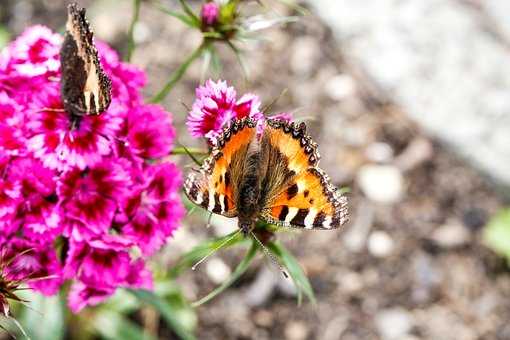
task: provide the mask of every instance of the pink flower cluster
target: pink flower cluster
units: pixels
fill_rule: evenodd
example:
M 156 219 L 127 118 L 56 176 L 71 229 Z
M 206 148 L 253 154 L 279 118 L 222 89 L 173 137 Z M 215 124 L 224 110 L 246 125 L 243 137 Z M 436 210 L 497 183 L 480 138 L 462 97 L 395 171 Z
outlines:
M 199 86 L 196 90 L 196 98 L 187 119 L 187 125 L 189 133 L 194 137 L 205 137 L 214 144 L 215 138 L 220 134 L 223 128 L 231 119 L 235 118 L 240 119 L 246 117 L 251 117 L 259 122 L 258 127 L 259 134 L 262 130 L 264 125 L 265 117 L 260 108 L 261 104 L 260 98 L 256 95 L 252 94 L 245 94 L 238 99 L 236 91 L 232 86 L 228 86 L 227 82 L 222 80 L 214 81 L 208 79 L 203 86 Z M 280 113 L 271 117 L 286 120 L 291 120 L 292 116 L 288 113 Z
M 25 278 L 44 278 L 30 281 L 31 287 L 45 294 L 55 294 L 65 280 L 73 280 L 68 303 L 75 313 L 85 306 L 103 301 L 119 287 L 135 287 L 152 288 L 152 277 L 143 259 L 159 249 L 178 226 L 185 212 L 179 196 L 182 177 L 178 167 L 161 159 L 171 151 L 175 135 L 171 115 L 160 106 L 144 104 L 140 92 L 146 81 L 144 73 L 134 66 L 121 62 L 117 54 L 105 44 L 97 43 L 103 67 L 113 82 L 112 102 L 108 110 L 100 115 L 85 116 L 72 124 L 69 113 L 64 111 L 60 97 L 60 72 L 59 51 L 62 38 L 45 27 L 35 26 L 30 28 L 0 53 L 0 247 L 7 258 L 12 258 L 9 274 L 12 279 Z

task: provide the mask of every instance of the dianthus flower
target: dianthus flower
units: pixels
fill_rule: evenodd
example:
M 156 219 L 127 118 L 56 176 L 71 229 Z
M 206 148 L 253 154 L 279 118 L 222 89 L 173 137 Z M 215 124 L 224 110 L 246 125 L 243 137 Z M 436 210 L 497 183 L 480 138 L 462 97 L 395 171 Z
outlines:
M 59 52 L 62 38 L 45 27 L 35 26 L 28 29 L 0 53 L 0 248 L 5 256 L 13 259 L 11 267 L 5 270 L 10 280 L 25 281 L 34 289 L 45 294 L 55 294 L 66 279 L 72 282 L 68 302 L 74 313 L 89 305 L 100 303 L 113 294 L 118 287 L 152 287 L 152 275 L 145 265 L 145 257 L 159 250 L 179 225 L 184 209 L 178 194 L 181 184 L 181 172 L 175 165 L 162 159 L 171 152 L 175 136 L 171 114 L 158 105 L 144 105 L 141 90 L 146 82 L 145 72 L 121 61 L 116 52 L 102 42 L 96 43 L 103 68 L 112 81 L 112 101 L 109 108 L 99 115 L 88 115 L 76 118 L 64 111 L 60 96 L 60 65 Z M 5 298 L 0 295 L 0 308 L 5 309 Z
M 260 110 L 260 100 L 258 96 L 251 94 L 245 94 L 239 99 L 236 98 L 237 94 L 234 88 L 227 85 L 226 81 L 219 80 L 217 83 L 209 79 L 203 86 L 199 86 L 196 90 L 196 99 L 189 114 L 187 122 L 188 130 L 193 137 L 205 137 L 211 140 L 218 136 L 225 124 L 234 118 L 242 118 L 246 117 L 259 118 L 263 116 Z
M 261 104 L 260 98 L 254 94 L 245 94 L 236 100 L 236 92 L 234 88 L 227 85 L 226 81 L 220 80 L 216 82 L 208 79 L 203 86 L 199 86 L 196 90 L 196 97 L 186 123 L 190 134 L 194 137 L 204 137 L 214 144 L 215 138 L 219 135 L 228 122 L 234 118 L 240 119 L 246 117 L 250 117 L 258 122 L 257 129 L 259 136 L 262 132 L 264 127 L 265 117 L 260 108 Z M 269 117 L 287 121 L 292 120 L 292 114 L 283 112 Z

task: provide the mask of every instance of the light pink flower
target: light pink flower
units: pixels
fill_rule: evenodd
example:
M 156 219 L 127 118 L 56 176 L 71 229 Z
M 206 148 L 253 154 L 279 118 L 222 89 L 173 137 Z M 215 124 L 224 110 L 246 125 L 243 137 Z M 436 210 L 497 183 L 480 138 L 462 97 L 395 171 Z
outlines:
M 190 112 L 188 117 L 187 124 L 188 130 L 193 137 L 205 137 L 212 140 L 220 133 L 224 125 L 232 119 L 235 118 L 251 117 L 259 120 L 262 116 L 259 110 L 260 108 L 260 100 L 256 95 L 250 94 L 246 94 L 236 101 L 236 92 L 234 88 L 227 85 L 226 81 L 213 82 L 212 80 L 207 80 L 204 86 L 199 86 L 196 90 L 196 99 Z

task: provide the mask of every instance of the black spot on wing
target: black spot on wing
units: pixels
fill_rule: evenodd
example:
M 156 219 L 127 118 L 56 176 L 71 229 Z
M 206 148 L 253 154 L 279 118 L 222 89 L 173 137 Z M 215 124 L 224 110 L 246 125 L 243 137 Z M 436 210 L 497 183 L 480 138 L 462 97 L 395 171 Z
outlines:
M 217 214 L 221 213 L 221 206 L 219 196 L 216 192 L 214 195 L 214 207 L 212 211 L 213 213 L 217 213 Z
M 309 193 L 309 190 L 305 190 L 304 193 L 303 192 L 305 198 L 308 197 Z
M 289 200 L 290 200 L 296 196 L 298 192 L 299 189 L 297 184 L 295 183 L 287 189 L 287 196 Z
M 325 222 L 326 215 L 323 211 L 322 211 L 318 213 L 315 218 L 313 224 L 314 227 L 322 227 L 323 225 L 324 220 Z
M 225 185 L 228 187 L 229 186 L 231 181 L 230 177 L 230 173 L 227 171 L 224 176 L 225 176 Z
M 283 207 L 278 217 L 278 218 L 280 221 L 284 221 L 286 217 L 288 214 L 289 210 L 288 206 L 283 206 Z
M 303 226 L 304 224 L 305 219 L 309 212 L 309 209 L 299 209 L 297 213 L 290 223 L 294 225 L 296 225 Z

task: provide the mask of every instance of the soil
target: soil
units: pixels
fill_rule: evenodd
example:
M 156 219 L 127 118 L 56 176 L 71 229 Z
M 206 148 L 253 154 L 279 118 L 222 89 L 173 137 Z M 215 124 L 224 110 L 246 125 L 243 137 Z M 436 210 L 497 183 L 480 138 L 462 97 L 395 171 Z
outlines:
M 342 46 L 337 45 L 327 27 L 311 13 L 295 23 L 261 32 L 262 39 L 245 43 L 243 59 L 249 71 L 249 81 L 245 79 L 235 56 L 226 46 L 218 46 L 223 62 L 221 77 L 235 86 L 239 93 L 256 92 L 266 105 L 286 90 L 274 107 L 274 112 L 291 111 L 296 118 L 304 119 L 321 152 L 321 165 L 338 186 L 349 187 L 351 221 L 342 231 L 306 231 L 298 233 L 281 233 L 277 236 L 299 260 L 311 281 L 318 302 L 315 306 L 307 302 L 298 307 L 293 291 L 269 261 L 259 258 L 238 283 L 216 298 L 198 309 L 199 323 L 197 334 L 200 339 L 505 339 L 510 338 L 510 300 L 506 298 L 510 291 L 510 277 L 505 262 L 485 247 L 482 240 L 483 225 L 505 203 L 490 182 L 416 126 L 392 101 L 391 95 L 376 87 L 360 68 L 343 60 Z M 155 93 L 175 69 L 200 41 L 200 34 L 192 32 L 181 23 L 144 3 L 140 16 L 139 43 L 132 61 L 147 70 L 149 83 L 146 89 L 147 97 Z M 9 1 L 0 18 L 14 36 L 30 23 L 43 23 L 54 29 L 61 28 L 66 18 L 62 1 Z M 131 14 L 129 2 L 105 1 L 82 1 L 90 7 L 90 19 L 99 38 L 106 39 L 121 51 L 125 51 L 128 20 Z M 379 203 L 369 199 L 359 185 L 359 172 L 366 164 L 379 164 L 396 168 L 403 179 L 402 197 L 398 203 Z M 193 101 L 194 89 L 201 81 L 201 65 L 197 61 L 162 104 L 174 114 L 175 125 L 180 132 L 179 140 L 186 145 L 203 146 L 202 142 L 191 139 L 185 129 L 186 109 Z M 206 229 L 204 220 L 191 215 L 163 255 L 170 263 L 192 244 L 230 229 L 232 225 L 223 220 L 213 220 L 214 228 Z M 216 260 L 196 270 L 185 273 L 178 281 L 192 301 L 201 297 L 215 287 L 213 272 L 222 268 Z M 242 257 L 242 249 L 222 250 L 215 258 L 232 270 Z M 452 240 L 436 237 L 441 229 L 456 230 Z M 290 14 L 289 10 L 277 4 L 278 13 Z M 343 92 L 338 90 L 338 84 L 345 84 Z M 252 295 L 260 290 L 258 302 Z M 420 143 L 425 148 L 409 149 Z M 183 157 L 180 163 L 189 164 Z

